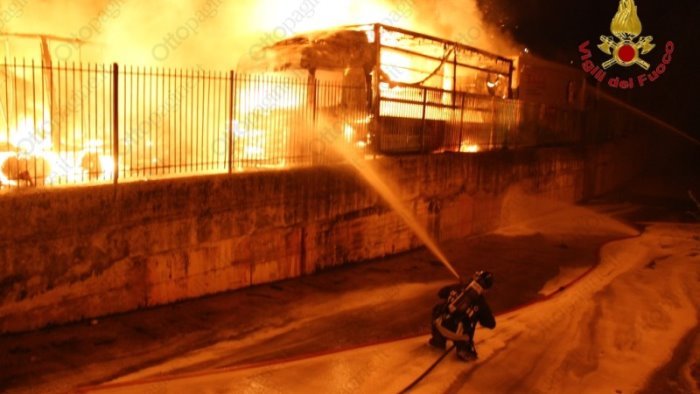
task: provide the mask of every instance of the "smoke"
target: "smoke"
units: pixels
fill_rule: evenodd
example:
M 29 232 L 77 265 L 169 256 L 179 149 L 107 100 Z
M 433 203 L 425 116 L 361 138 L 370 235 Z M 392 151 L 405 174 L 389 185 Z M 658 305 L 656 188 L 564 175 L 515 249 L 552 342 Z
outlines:
M 430 1 L 416 0 L 417 8 L 416 18 L 412 26 L 419 31 L 423 31 L 467 45 L 482 49 L 505 56 L 513 56 L 521 52 L 518 46 L 511 37 L 496 27 L 486 22 L 482 12 L 479 8 L 476 0 L 441 0 L 440 7 L 436 7 L 434 2 Z
M 296 0 L 151 0 L 147 1 L 123 0 L 1 0 L 0 5 L 0 33 L 17 33 L 50 34 L 84 42 L 51 42 L 50 49 L 53 59 L 61 61 L 117 62 L 122 64 L 153 65 L 166 67 L 201 66 L 208 68 L 230 69 L 234 67 L 242 57 L 248 56 L 260 47 L 305 31 L 323 29 L 341 25 L 380 22 L 435 35 L 506 55 L 516 52 L 509 38 L 500 36 L 497 30 L 485 23 L 475 0 L 443 0 L 438 8 L 431 0 Z M 3 55 L 10 57 L 40 57 L 37 40 L 14 38 L 5 39 Z

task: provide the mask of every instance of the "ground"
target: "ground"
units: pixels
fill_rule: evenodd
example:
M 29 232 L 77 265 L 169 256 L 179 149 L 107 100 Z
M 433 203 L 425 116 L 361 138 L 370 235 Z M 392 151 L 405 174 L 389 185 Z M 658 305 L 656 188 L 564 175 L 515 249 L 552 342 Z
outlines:
M 700 295 L 700 224 L 687 222 L 681 200 L 648 192 L 668 189 L 636 187 L 642 199 L 615 195 L 579 208 L 516 194 L 506 202 L 504 227 L 494 233 L 443 244 L 446 254 L 464 274 L 483 267 L 495 272 L 496 284 L 488 298 L 499 317 L 495 331 L 478 330 L 479 362 L 465 365 L 450 355 L 414 389 L 418 392 L 650 392 L 700 392 L 700 338 L 697 333 Z M 8 392 L 67 392 L 80 388 L 85 392 L 262 392 L 400 392 L 441 355 L 426 345 L 429 313 L 438 289 L 451 281 L 448 273 L 423 250 L 392 258 L 346 267 L 313 276 L 165 307 L 26 334 L 0 337 L 0 388 Z M 539 209 L 536 219 L 523 219 Z

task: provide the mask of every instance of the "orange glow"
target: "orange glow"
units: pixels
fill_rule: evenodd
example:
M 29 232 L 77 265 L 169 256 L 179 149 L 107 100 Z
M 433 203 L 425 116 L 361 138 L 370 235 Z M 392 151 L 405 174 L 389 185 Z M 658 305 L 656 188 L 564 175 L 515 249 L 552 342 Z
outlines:
M 282 168 L 286 167 L 286 154 L 289 148 L 287 130 L 274 130 L 248 129 L 236 122 L 234 124 L 234 156 L 239 163 L 237 170 L 242 171 L 248 165 L 261 166 L 269 168 Z
M 477 153 L 481 150 L 479 146 L 475 144 L 471 144 L 471 143 L 467 141 L 468 142 L 463 142 L 460 148 L 460 152 L 465 153 Z
M 229 2 L 221 0 L 157 0 L 135 3 L 122 0 L 74 1 L 47 0 L 41 3 L 27 2 L 22 11 L 23 16 L 6 22 L 5 56 L 42 60 L 36 38 L 12 38 L 14 33 L 34 33 L 54 36 L 45 45 L 53 66 L 75 62 L 118 63 L 122 65 L 177 67 L 205 64 L 207 69 L 233 69 L 242 58 L 249 57 L 262 48 L 305 32 L 334 28 L 338 26 L 378 23 L 419 31 L 487 49 L 503 48 L 502 41 L 489 35 L 474 0 L 458 0 L 450 7 L 438 8 L 432 2 L 408 0 L 341 0 L 330 2 L 307 0 L 300 2 L 269 0 Z M 42 171 L 32 170 L 31 176 L 41 183 L 76 183 L 113 178 L 115 169 L 114 157 L 108 156 L 110 139 L 84 141 L 104 131 L 98 127 L 82 126 L 84 113 L 72 112 L 70 122 L 63 118 L 53 137 L 51 128 L 53 111 L 42 108 L 24 108 L 28 115 L 16 114 L 6 132 L 0 129 L 0 141 L 7 152 L 0 152 L 0 166 L 14 161 L 40 160 Z M 381 83 L 382 96 L 416 103 L 381 102 L 380 114 L 408 118 L 448 121 L 454 118 L 456 112 L 448 107 L 456 101 L 450 91 L 456 88 L 452 63 L 409 55 L 386 48 L 381 53 L 382 70 L 392 82 L 416 83 L 435 73 L 426 85 L 447 91 L 423 93 L 421 88 L 402 88 L 389 83 Z M 292 111 L 308 106 L 310 94 L 305 84 L 291 86 L 281 79 L 277 82 L 248 81 L 237 87 L 236 118 L 243 125 L 249 115 L 262 123 L 274 111 Z M 239 127 L 234 134 L 234 160 L 286 165 L 280 158 L 297 149 L 298 141 L 291 141 L 295 131 L 282 121 L 275 125 Z M 163 154 L 163 141 L 156 138 L 164 121 L 158 120 L 152 130 L 142 130 L 142 138 L 124 138 L 120 168 L 126 172 L 144 166 L 172 165 L 173 158 Z M 368 129 L 340 122 L 332 126 L 348 141 L 363 150 L 370 139 L 362 136 Z M 450 56 L 444 47 L 419 43 L 412 49 L 435 57 Z M 382 45 L 404 48 L 405 41 L 399 34 L 382 34 Z M 0 172 L 2 185 L 15 185 L 17 175 Z M 146 149 L 138 163 L 125 158 L 125 151 L 132 152 Z M 13 89 L 39 83 L 21 79 L 18 73 Z M 216 163 L 225 163 L 226 148 L 216 148 Z M 467 121 L 483 123 L 481 112 L 464 116 Z M 471 26 L 469 37 L 459 36 L 465 26 Z M 146 102 L 151 114 L 160 104 Z M 53 106 L 66 104 L 54 100 L 46 106 L 52 110 Z M 373 31 L 368 31 L 368 38 L 373 41 Z M 272 72 L 264 77 L 274 79 Z M 37 95 L 45 93 L 36 88 Z M 227 132 L 217 130 L 218 136 Z
M 354 140 L 355 136 L 355 132 L 354 128 L 350 125 L 345 123 L 343 133 L 344 138 L 347 143 L 352 143 Z
M 96 140 L 92 140 L 87 142 L 87 148 L 77 154 L 77 162 L 80 166 L 81 174 L 83 178 L 104 178 L 108 179 L 113 177 L 115 168 L 114 158 L 103 154 L 103 142 Z
M 265 80 L 258 83 L 246 84 L 241 90 L 239 94 L 239 104 L 241 113 L 246 114 L 258 111 L 264 113 L 268 113 L 272 110 L 283 109 L 293 109 L 302 107 L 306 103 L 307 91 L 307 87 L 298 83 L 292 84 L 281 82 Z M 270 78 L 266 75 L 265 78 Z
M 63 182 L 78 183 L 90 180 L 111 178 L 114 173 L 114 161 L 112 157 L 106 156 L 101 153 L 104 142 L 96 140 L 89 140 L 82 151 L 72 152 L 56 153 L 51 140 L 51 131 L 49 114 L 45 114 L 45 123 L 34 121 L 28 116 L 23 116 L 17 121 L 17 125 L 8 132 L 9 136 L 3 135 L 1 142 L 8 144 L 13 150 L 0 153 L 0 185 L 5 186 L 19 186 L 21 181 L 49 185 Z M 75 130 L 79 135 L 81 130 Z

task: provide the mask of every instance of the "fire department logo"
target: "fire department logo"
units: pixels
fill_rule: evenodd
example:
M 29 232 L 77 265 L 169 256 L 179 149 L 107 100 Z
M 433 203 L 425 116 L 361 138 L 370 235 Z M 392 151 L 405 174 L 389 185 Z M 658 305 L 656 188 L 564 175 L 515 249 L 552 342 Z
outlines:
M 639 57 L 652 51 L 656 45 L 652 44 L 653 36 L 639 36 L 642 32 L 642 24 L 637 11 L 637 7 L 634 0 L 620 0 L 619 8 L 611 24 L 611 31 L 614 37 L 604 35 L 600 37 L 602 43 L 597 46 L 603 52 L 613 57 L 602 64 L 606 70 L 616 64 L 625 67 L 637 65 L 648 71 L 651 65 Z
M 591 41 L 585 41 L 579 47 L 582 70 L 601 83 L 606 83 L 610 87 L 616 89 L 631 89 L 637 87 L 643 87 L 658 80 L 667 70 L 670 66 L 675 49 L 675 44 L 671 41 L 667 41 L 664 47 L 664 53 L 659 63 L 653 66 L 641 57 L 648 54 L 657 46 L 653 42 L 654 38 L 650 36 L 642 36 L 642 23 L 639 17 L 637 7 L 634 0 L 620 0 L 618 10 L 611 23 L 611 36 L 604 35 L 600 37 L 600 43 L 596 46 L 601 52 L 609 56 L 602 64 L 597 62 L 591 48 Z M 607 75 L 611 68 L 616 65 L 627 68 L 638 65 L 643 71 L 635 76 L 624 72 L 620 75 Z

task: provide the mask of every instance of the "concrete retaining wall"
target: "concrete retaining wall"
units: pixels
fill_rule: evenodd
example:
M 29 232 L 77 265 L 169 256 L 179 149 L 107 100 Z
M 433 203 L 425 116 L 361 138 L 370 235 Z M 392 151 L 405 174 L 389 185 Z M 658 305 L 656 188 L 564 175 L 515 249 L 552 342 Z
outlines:
M 386 256 L 421 246 L 417 239 L 348 166 L 338 166 L 127 184 L 119 186 L 117 192 L 110 186 L 57 189 L 0 196 L 0 333 L 15 332 L 168 303 L 307 274 L 326 268 Z M 557 148 L 469 155 L 435 155 L 380 159 L 377 164 L 400 188 L 405 201 L 436 237 L 445 240 L 486 232 L 499 226 L 503 196 L 508 188 L 517 183 L 530 193 L 570 203 L 611 190 L 639 171 L 645 143 L 639 139 L 586 148 Z

